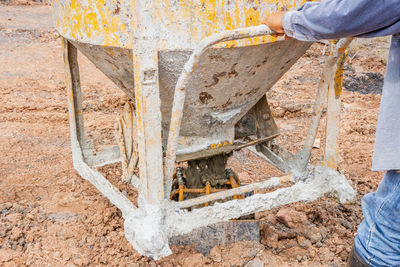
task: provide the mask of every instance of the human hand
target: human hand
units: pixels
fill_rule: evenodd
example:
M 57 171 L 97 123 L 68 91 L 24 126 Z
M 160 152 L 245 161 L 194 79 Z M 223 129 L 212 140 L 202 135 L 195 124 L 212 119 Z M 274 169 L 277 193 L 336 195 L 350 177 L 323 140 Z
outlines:
M 272 30 L 276 33 L 273 35 L 282 36 L 286 33 L 285 32 L 283 28 L 282 21 L 283 17 L 286 12 L 278 12 L 267 16 L 265 20 L 262 23 L 266 25 Z

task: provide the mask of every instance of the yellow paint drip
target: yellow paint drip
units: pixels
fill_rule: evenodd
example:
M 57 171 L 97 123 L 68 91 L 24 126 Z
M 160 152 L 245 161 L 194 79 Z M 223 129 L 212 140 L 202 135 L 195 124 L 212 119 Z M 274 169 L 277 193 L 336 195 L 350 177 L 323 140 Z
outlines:
M 343 66 L 347 56 L 347 52 L 345 52 L 342 57 L 343 58 L 340 58 L 338 63 L 337 66 L 336 73 L 335 71 L 334 83 L 335 97 L 338 98 L 340 97 L 342 91 L 343 79 Z
M 180 0 L 176 1 L 161 0 L 153 2 L 153 17 L 160 22 L 162 32 L 160 32 L 160 45 L 165 49 L 180 49 L 191 48 L 206 37 L 221 31 L 259 25 L 266 15 L 281 10 L 288 10 L 298 8 L 306 0 L 239 0 L 235 1 L 225 0 L 194 0 L 190 1 Z M 54 15 L 57 28 L 61 35 L 67 38 L 96 45 L 111 46 L 126 48 L 132 48 L 131 31 L 133 24 L 136 5 L 136 0 L 130 0 L 128 5 L 126 1 L 85 0 L 53 0 Z M 245 40 L 227 42 L 217 46 L 226 47 L 255 45 L 276 40 L 275 38 L 265 37 L 258 37 Z

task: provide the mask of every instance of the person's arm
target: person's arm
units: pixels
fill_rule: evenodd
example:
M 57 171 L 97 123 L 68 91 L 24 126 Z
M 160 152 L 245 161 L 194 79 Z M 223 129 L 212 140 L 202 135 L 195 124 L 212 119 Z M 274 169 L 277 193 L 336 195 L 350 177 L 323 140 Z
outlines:
M 355 36 L 370 37 L 400 33 L 400 0 L 326 0 L 322 2 L 308 2 L 298 10 L 275 14 L 270 16 L 263 22 L 278 33 L 284 32 L 289 36 L 301 40 L 309 41 L 323 39 L 335 39 L 350 36 Z

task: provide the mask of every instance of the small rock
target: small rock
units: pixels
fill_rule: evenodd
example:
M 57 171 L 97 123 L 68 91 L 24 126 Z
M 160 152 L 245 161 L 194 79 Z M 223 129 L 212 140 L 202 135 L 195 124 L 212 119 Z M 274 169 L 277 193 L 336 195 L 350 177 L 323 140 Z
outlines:
M 24 211 L 24 207 L 21 205 L 17 203 L 13 203 L 12 208 L 13 206 L 13 210 L 14 208 L 18 213 L 22 213 Z
M 261 251 L 257 257 L 259 259 L 264 263 L 264 266 L 281 266 L 281 262 L 279 261 L 278 261 L 277 257 L 270 252 L 268 251 L 264 250 L 262 251 Z
M 5 211 L 9 210 L 12 206 L 12 203 L 8 202 L 4 203 L 1 203 L 0 205 L 0 209 L 1 211 L 5 210 Z
M 314 245 L 318 248 L 321 248 L 322 247 L 322 243 L 320 242 L 318 242 Z
M 217 246 L 216 246 L 212 248 L 209 255 L 210 255 L 210 258 L 215 262 L 221 262 L 222 260 L 221 251 L 219 247 Z
M 293 248 L 297 249 L 301 249 L 298 246 L 297 241 L 294 239 L 285 239 L 280 242 L 279 250 L 280 249 L 285 250 L 289 250 Z M 290 255 L 292 255 L 291 253 Z
M 297 246 L 292 246 L 294 247 L 289 248 L 286 250 L 281 252 L 280 256 L 284 256 L 288 258 L 292 258 L 299 259 L 301 260 L 303 257 L 307 252 L 308 251 L 302 248 Z
M 323 247 L 325 248 L 321 248 L 319 252 L 320 254 L 320 259 L 324 261 L 326 263 L 332 262 L 335 258 L 335 254 L 328 249 L 329 248 Z
M 22 237 L 18 239 L 18 243 L 20 246 L 24 246 L 25 244 L 26 243 L 24 238 Z
M 310 258 L 314 258 L 316 255 L 316 251 L 314 249 L 310 249 L 312 250 L 309 250 L 309 256 Z
M 307 221 L 307 217 L 306 214 L 302 213 L 290 208 L 281 208 L 276 215 L 276 219 L 280 222 L 284 224 L 288 227 L 291 228 L 295 228 L 298 224 L 302 224 Z
M 304 236 L 310 240 L 312 244 L 314 244 L 321 241 L 323 238 L 323 237 L 320 231 L 316 226 L 312 225 L 311 226 L 305 227 L 303 231 Z
M 284 109 L 279 107 L 279 108 L 274 109 L 273 113 L 274 117 L 278 118 L 282 118 L 285 114 L 286 113 L 286 109 Z
M 45 219 L 45 215 L 41 214 L 37 217 L 37 221 L 40 223 L 43 223 L 44 222 L 46 218 Z
M 183 266 L 194 267 L 199 267 L 204 266 L 203 262 L 204 260 L 204 256 L 201 254 L 199 253 L 188 256 L 185 260 L 184 259 Z
M 339 217 L 338 222 L 340 223 L 345 227 L 348 229 L 352 229 L 352 225 L 346 220 L 340 219 Z
M 13 251 L 8 249 L 0 249 L 0 263 L 5 262 L 11 261 L 12 259 L 16 257 L 16 252 Z
M 248 262 L 246 266 L 247 267 L 264 267 L 264 263 L 259 259 L 258 258 L 254 258 L 254 259 Z
M 262 219 L 268 222 L 270 222 L 274 224 L 276 223 L 276 219 L 274 214 L 269 210 L 267 211 L 257 212 L 254 214 L 255 218 L 255 220 L 259 220 Z
M 26 218 L 33 221 L 34 219 L 34 215 L 30 213 L 26 215 Z
M 76 258 L 78 259 L 74 259 L 73 263 L 74 261 L 74 265 L 75 264 L 79 266 L 83 266 L 83 260 L 80 258 Z
M 297 241 L 300 247 L 307 249 L 308 248 L 312 245 L 310 240 L 309 240 L 302 236 L 297 236 Z
M 291 113 L 294 113 L 299 111 L 303 109 L 304 108 L 304 104 L 302 103 L 297 103 L 293 101 L 290 101 L 282 103 L 282 108 Z
M 277 248 L 279 245 L 278 240 L 279 236 L 275 229 L 270 225 L 268 224 L 262 224 L 260 228 L 262 229 L 261 232 L 262 237 L 261 242 L 261 243 L 273 248 Z
M 21 236 L 22 238 L 22 234 L 23 234 L 21 229 L 17 227 L 14 227 L 11 231 L 10 236 L 10 240 L 15 241 L 19 239 Z
M 344 246 L 342 245 L 338 245 L 336 249 L 336 254 L 340 254 L 344 249 Z

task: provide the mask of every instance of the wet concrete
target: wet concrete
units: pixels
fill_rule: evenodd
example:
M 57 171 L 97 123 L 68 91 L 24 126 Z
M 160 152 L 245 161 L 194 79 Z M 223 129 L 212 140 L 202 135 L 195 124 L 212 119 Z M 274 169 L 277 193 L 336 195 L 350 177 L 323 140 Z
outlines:
M 189 188 L 203 188 L 208 181 L 212 187 L 220 186 L 220 187 L 225 185 L 229 178 L 229 174 L 234 174 L 233 171 L 225 170 L 226 166 L 229 155 L 225 154 L 221 154 L 211 158 L 189 161 L 187 168 L 184 169 L 184 173 L 186 181 L 186 186 Z

